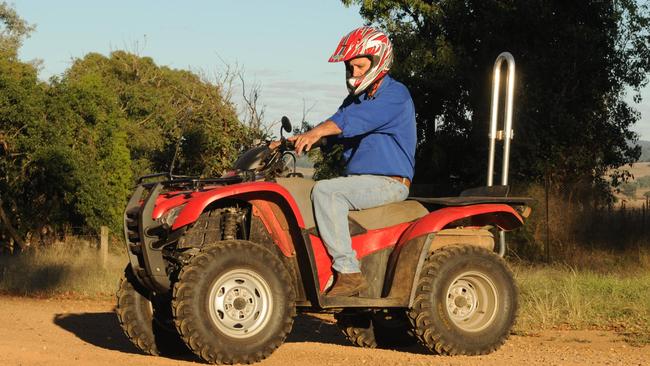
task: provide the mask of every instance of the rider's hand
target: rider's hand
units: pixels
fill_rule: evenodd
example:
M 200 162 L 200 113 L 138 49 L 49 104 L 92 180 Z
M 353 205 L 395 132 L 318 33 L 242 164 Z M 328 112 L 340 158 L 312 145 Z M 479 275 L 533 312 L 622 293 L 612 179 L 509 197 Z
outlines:
M 268 146 L 270 150 L 274 150 L 278 148 L 281 144 L 281 141 L 277 140 L 275 141 L 271 141 Z
M 288 140 L 294 142 L 295 151 L 299 156 L 302 151 L 309 151 L 314 143 L 316 143 L 322 136 L 313 129 L 305 133 L 293 136 L 288 138 Z

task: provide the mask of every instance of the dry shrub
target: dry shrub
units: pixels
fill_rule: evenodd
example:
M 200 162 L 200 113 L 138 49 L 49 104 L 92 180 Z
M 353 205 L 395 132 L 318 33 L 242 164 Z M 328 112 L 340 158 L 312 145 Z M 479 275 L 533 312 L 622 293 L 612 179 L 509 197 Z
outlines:
M 522 194 L 535 198 L 532 214 L 522 229 L 510 236 L 509 243 L 513 256 L 528 261 L 549 261 L 564 263 L 580 268 L 589 268 L 598 271 L 599 266 L 611 269 L 610 265 L 623 266 L 631 264 L 647 268 L 650 245 L 650 214 L 646 208 L 604 207 L 598 207 L 578 200 L 556 189 L 549 190 L 548 201 L 548 226 L 546 214 L 547 204 L 544 187 L 539 185 L 529 186 Z
M 119 253 L 115 250 L 110 251 L 107 258 L 106 267 L 102 265 L 100 255 L 94 242 L 75 237 L 70 237 L 64 242 L 56 242 L 52 245 L 23 253 L 17 256 L 0 256 L 0 292 L 17 295 L 34 296 L 72 295 L 84 297 L 100 297 L 113 296 L 122 271 L 128 259 L 123 251 Z

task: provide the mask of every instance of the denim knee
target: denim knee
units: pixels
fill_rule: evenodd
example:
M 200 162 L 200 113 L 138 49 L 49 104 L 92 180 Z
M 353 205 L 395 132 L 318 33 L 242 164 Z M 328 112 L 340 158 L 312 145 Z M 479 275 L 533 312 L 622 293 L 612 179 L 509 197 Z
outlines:
M 311 194 L 312 202 L 316 203 L 323 199 L 327 200 L 329 196 L 330 196 L 332 192 L 331 188 L 332 188 L 328 181 L 324 180 L 325 181 L 319 181 L 313 186 Z

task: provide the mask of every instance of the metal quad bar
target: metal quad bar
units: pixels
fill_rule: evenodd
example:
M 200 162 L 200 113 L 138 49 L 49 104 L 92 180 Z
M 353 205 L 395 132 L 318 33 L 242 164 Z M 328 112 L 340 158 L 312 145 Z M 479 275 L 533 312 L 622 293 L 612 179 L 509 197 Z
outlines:
M 501 185 L 507 186 L 508 180 L 510 145 L 513 135 L 512 122 L 514 93 L 515 73 L 515 62 L 513 56 L 508 52 L 502 52 L 496 59 L 493 69 L 493 80 L 491 110 L 490 126 L 489 131 L 489 154 L 487 178 L 487 186 L 493 186 L 493 181 L 496 144 L 496 140 L 503 140 L 503 160 L 501 174 Z M 505 61 L 507 65 L 506 86 L 505 99 L 506 97 L 506 106 L 503 129 L 497 131 L 497 121 L 499 116 L 500 88 L 502 63 Z M 500 230 L 499 235 L 499 241 L 498 254 L 503 257 L 506 251 L 505 232 Z

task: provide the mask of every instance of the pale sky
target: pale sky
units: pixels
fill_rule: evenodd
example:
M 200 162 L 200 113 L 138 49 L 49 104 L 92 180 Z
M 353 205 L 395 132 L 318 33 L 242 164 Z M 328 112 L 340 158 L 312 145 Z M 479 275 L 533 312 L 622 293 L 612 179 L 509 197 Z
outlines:
M 303 106 L 313 107 L 307 116 L 310 121 L 319 122 L 333 114 L 347 92 L 344 82 L 344 70 L 342 64 L 331 64 L 326 62 L 342 36 L 363 23 L 357 7 L 346 8 L 338 0 L 318 1 L 314 0 L 234 1 L 199 0 L 187 2 L 160 0 L 113 0 L 109 2 L 70 0 L 49 1 L 21 0 L 13 4 L 21 17 L 38 27 L 19 52 L 22 60 L 42 59 L 44 65 L 39 75 L 43 79 L 61 73 L 71 65 L 71 61 L 93 51 L 107 55 L 114 50 L 122 49 L 153 58 L 156 64 L 210 73 L 223 72 L 226 64 L 243 68 L 247 85 L 261 85 L 261 105 L 265 106 L 265 122 L 278 121 L 283 114 L 296 123 L 302 118 Z M 633 129 L 640 133 L 642 139 L 650 140 L 650 87 L 643 91 L 644 101 L 635 108 L 642 112 L 643 118 Z M 240 91 L 235 89 L 233 101 L 241 104 Z

